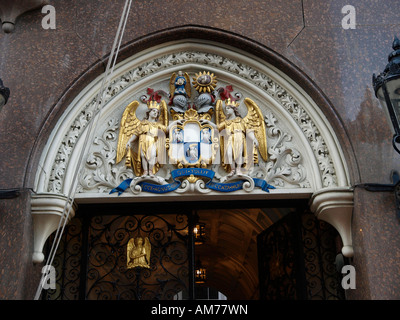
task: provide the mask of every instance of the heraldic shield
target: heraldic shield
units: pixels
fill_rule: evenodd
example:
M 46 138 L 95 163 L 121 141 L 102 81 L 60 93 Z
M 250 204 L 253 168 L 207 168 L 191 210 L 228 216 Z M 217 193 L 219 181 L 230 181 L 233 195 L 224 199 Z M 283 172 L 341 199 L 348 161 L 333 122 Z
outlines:
M 182 124 L 175 124 L 170 128 L 169 137 L 170 135 L 169 153 L 170 163 L 175 164 L 179 167 L 200 167 L 204 168 L 211 164 L 215 164 L 217 162 L 218 141 L 218 132 L 215 132 L 214 127 L 209 124 L 202 124 L 201 120 L 191 119 L 192 120 L 187 120 Z
M 231 192 L 242 189 L 249 192 L 258 187 L 267 192 L 274 187 L 267 183 L 268 167 L 267 131 L 264 116 L 257 104 L 248 97 L 243 100 L 247 113 L 243 118 L 239 109 L 241 94 L 231 95 L 232 85 L 216 89 L 216 76 L 212 73 L 204 71 L 196 74 L 192 83 L 198 94 L 196 98 L 192 95 L 189 75 L 182 71 L 172 75 L 170 81 L 169 104 L 161 97 L 168 94 L 162 90 L 148 89 L 149 98 L 142 96 L 140 100 L 148 105 L 144 116 L 139 119 L 135 114 L 141 103 L 135 100 L 126 107 L 121 120 L 116 164 L 126 157 L 125 166 L 133 169 L 134 177 L 128 177 L 109 192 L 121 194 L 128 188 L 136 195 L 142 192 L 163 193 L 175 191 L 179 193 L 197 191 L 201 193 L 207 193 L 213 190 L 221 192 Z M 254 164 L 259 165 L 255 169 Z

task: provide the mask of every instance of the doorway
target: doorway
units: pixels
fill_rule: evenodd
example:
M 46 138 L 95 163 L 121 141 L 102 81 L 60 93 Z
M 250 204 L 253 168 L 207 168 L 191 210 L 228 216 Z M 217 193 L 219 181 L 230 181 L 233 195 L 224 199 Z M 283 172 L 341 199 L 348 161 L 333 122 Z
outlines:
M 344 299 L 339 287 L 340 280 L 334 265 L 338 233 L 327 224 L 317 220 L 307 209 L 305 201 L 268 201 L 193 202 L 175 203 L 80 205 L 75 217 L 68 224 L 54 262 L 57 273 L 57 289 L 44 291 L 42 299 L 79 300 L 148 300 L 199 299 L 205 297 L 247 300 L 314 299 Z M 147 266 L 129 267 L 129 240 L 139 238 L 148 239 L 151 251 Z M 194 239 L 194 228 L 197 222 L 205 226 L 203 244 L 196 245 Z M 206 280 L 196 284 L 195 269 L 200 266 L 206 270 Z

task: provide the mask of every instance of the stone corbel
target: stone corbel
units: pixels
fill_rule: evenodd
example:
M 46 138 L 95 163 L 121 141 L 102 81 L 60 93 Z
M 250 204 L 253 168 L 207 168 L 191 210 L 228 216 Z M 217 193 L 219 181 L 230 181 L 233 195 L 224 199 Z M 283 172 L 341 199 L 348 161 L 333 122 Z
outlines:
M 310 205 L 311 211 L 315 214 L 318 219 L 325 221 L 332 225 L 338 232 L 341 237 L 343 245 L 342 254 L 346 257 L 352 257 L 354 253 L 352 242 L 351 226 L 353 209 L 354 204 L 353 199 L 353 192 L 346 188 L 334 188 L 330 189 L 325 189 L 314 193 L 310 201 Z
M 53 232 L 57 230 L 58 226 L 63 224 L 65 216 L 69 213 L 67 223 L 75 215 L 76 205 L 73 203 L 71 208 L 71 203 L 66 197 L 62 195 L 46 193 L 47 194 L 37 194 L 32 196 L 31 205 L 31 213 L 33 218 L 34 230 L 34 245 L 33 256 L 32 258 L 34 263 L 40 263 L 44 261 L 43 247 L 47 239 Z
M 37 9 L 45 5 L 50 1 L 46 0 L 0 0 L 0 17 L 2 24 L 2 29 L 5 33 L 9 33 L 14 30 L 16 21 L 18 17 L 26 12 Z

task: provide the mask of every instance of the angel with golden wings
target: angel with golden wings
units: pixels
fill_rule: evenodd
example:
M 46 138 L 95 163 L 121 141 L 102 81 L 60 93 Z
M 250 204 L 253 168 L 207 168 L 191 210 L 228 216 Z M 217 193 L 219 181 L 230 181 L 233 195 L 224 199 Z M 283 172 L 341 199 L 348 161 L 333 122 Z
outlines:
M 258 150 L 263 160 L 266 161 L 268 156 L 267 152 L 266 131 L 262 113 L 256 103 L 247 97 L 244 101 L 248 111 L 246 117 L 241 117 L 238 109 L 239 105 L 235 100 L 228 99 L 224 102 L 225 106 L 224 109 L 222 100 L 218 100 L 216 106 L 216 124 L 221 136 L 220 143 L 222 164 L 225 169 L 229 172 L 228 177 L 244 174 L 243 170 L 248 171 L 253 163 L 258 163 Z
M 126 108 L 121 119 L 120 128 L 117 151 L 117 158 L 116 162 L 118 163 L 126 156 L 125 166 L 132 168 L 136 176 L 154 176 L 162 165 L 166 163 L 165 136 L 168 129 L 168 117 L 166 104 L 163 99 L 160 104 L 155 101 L 149 101 L 147 105 L 148 110 L 143 120 L 139 120 L 136 115 L 136 111 L 139 105 L 138 101 L 131 102 Z
M 131 238 L 127 245 L 127 269 L 138 267 L 150 268 L 151 245 L 147 236 L 143 239 L 144 238 L 140 237 L 135 238 Z

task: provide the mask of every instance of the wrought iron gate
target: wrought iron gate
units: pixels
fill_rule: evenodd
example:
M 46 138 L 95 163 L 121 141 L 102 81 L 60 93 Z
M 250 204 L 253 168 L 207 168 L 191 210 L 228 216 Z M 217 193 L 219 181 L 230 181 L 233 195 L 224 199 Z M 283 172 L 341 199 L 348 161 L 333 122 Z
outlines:
M 338 232 L 325 222 L 316 219 L 310 211 L 294 212 L 290 213 L 259 235 L 257 239 L 258 245 L 260 291 L 260 299 L 265 300 L 344 300 L 344 291 L 340 285 L 340 276 L 336 270 L 335 264 L 336 250 L 335 238 Z
M 259 267 L 260 295 L 260 299 L 271 300 L 290 299 L 295 300 L 304 295 L 301 292 L 304 287 L 304 283 L 301 270 L 301 261 L 303 257 L 300 254 L 301 250 L 298 250 L 297 246 L 301 245 L 299 240 L 298 229 L 298 223 L 295 221 L 298 215 L 292 214 L 288 214 L 265 231 L 259 235 L 257 241 L 258 245 Z
M 192 260 L 193 248 L 191 230 L 192 216 L 183 214 L 132 214 L 128 215 L 88 215 L 74 218 L 68 226 L 53 264 L 58 272 L 57 289 L 48 291 L 43 295 L 44 299 L 74 300 L 79 299 L 95 300 L 99 299 L 114 300 L 171 300 L 179 292 L 183 291 L 189 298 L 193 297 L 193 283 Z M 148 239 L 151 250 L 149 257 L 149 268 L 141 266 L 132 268 L 128 268 L 128 245 L 130 240 L 139 238 Z
M 67 226 L 53 263 L 57 272 L 56 289 L 50 289 L 42 292 L 42 299 L 61 300 L 95 300 L 99 299 L 116 300 L 172 300 L 178 295 L 194 299 L 194 243 L 192 234 L 195 218 L 190 210 L 169 207 L 169 212 L 161 212 L 158 205 L 156 211 L 146 206 L 141 209 L 136 205 L 133 214 L 130 210 L 113 209 L 107 206 L 82 210 L 82 214 L 77 214 Z M 340 280 L 334 264 L 336 253 L 335 239 L 337 232 L 326 223 L 317 220 L 311 212 L 293 212 L 280 219 L 257 237 L 258 249 L 260 299 L 276 300 L 283 299 L 344 299 L 344 294 L 339 284 Z M 129 264 L 129 242 L 137 238 L 148 239 L 151 252 L 146 259 L 146 265 L 134 267 Z

